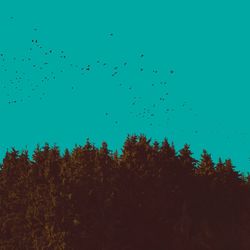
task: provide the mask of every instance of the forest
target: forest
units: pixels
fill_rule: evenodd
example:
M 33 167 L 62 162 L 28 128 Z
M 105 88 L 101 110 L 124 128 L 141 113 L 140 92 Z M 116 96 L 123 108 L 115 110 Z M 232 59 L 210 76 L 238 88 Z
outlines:
M 103 142 L 101 146 L 97 147 L 88 140 L 81 146 L 77 145 L 71 150 L 60 151 L 59 146 L 46 144 L 37 147 L 31 155 L 26 151 L 9 150 L 6 154 L 1 165 L 0 174 L 0 250 L 6 250 L 51 250 L 172 250 L 250 250 L 250 178 L 236 170 L 230 159 L 214 161 L 209 153 L 204 149 L 199 160 L 194 158 L 189 145 L 185 144 L 182 149 L 177 151 L 174 145 L 165 139 L 161 142 L 153 141 L 144 135 L 128 135 L 124 143 L 121 152 L 109 150 L 107 143 Z

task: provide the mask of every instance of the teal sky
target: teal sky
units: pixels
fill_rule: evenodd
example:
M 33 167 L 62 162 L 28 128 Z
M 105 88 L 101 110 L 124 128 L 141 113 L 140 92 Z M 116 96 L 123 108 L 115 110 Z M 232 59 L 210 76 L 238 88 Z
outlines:
M 230 157 L 240 171 L 250 171 L 250 132 L 249 100 L 250 84 L 249 68 L 250 62 L 249 5 L 248 1 L 124 1 L 44 1 L 6 1 L 0 4 L 0 55 L 0 96 L 0 141 L 1 159 L 7 148 L 15 147 L 19 149 L 34 149 L 35 145 L 44 143 L 57 144 L 62 148 L 84 143 L 87 137 L 98 146 L 104 139 L 112 149 L 120 148 L 128 133 L 142 133 L 154 139 L 161 140 L 165 137 L 174 142 L 178 150 L 185 143 L 189 143 L 197 158 L 205 147 L 216 162 L 220 155 L 223 159 Z

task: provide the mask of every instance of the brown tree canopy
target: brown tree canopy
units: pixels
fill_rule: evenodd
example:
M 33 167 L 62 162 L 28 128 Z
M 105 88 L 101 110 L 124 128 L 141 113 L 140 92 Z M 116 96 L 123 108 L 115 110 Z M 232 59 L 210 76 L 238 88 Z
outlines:
M 66 149 L 62 154 L 57 146 L 51 147 L 47 144 L 42 147 L 38 146 L 30 159 L 27 151 L 19 152 L 14 149 L 7 153 L 1 166 L 0 175 L 0 249 L 6 250 L 10 249 L 25 250 L 33 249 L 112 250 L 222 250 L 250 250 L 250 178 L 236 171 L 230 159 L 214 163 L 209 153 L 204 150 L 199 160 L 193 158 L 190 146 L 186 144 L 180 151 L 176 151 L 173 144 L 169 143 L 165 138 L 163 142 L 154 142 L 142 135 L 138 136 L 133 135 L 127 137 L 121 153 L 110 151 L 105 141 L 98 149 L 88 139 L 84 146 L 77 146 L 71 151 Z

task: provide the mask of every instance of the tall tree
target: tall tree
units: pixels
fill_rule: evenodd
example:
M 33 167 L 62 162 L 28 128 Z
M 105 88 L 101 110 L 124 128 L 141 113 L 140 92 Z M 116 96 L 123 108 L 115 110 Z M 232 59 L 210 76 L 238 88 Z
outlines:
M 196 171 L 197 174 L 203 176 L 213 176 L 215 172 L 214 165 L 210 154 L 208 154 L 206 150 L 203 150 L 203 153 L 202 153 L 200 162 Z

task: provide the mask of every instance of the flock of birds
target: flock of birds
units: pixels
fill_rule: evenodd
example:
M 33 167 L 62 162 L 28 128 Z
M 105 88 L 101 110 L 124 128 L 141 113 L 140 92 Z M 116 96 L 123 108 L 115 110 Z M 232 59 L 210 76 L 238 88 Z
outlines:
M 65 70 L 76 73 L 81 77 L 95 71 L 97 65 L 103 69 L 110 72 L 110 77 L 115 79 L 119 75 L 120 71 L 125 71 L 132 63 L 124 61 L 117 65 L 110 64 L 106 61 L 98 60 L 94 63 L 81 65 L 72 62 L 66 54 L 64 50 L 59 50 L 46 47 L 36 39 L 32 39 L 27 53 L 22 57 L 11 57 L 4 53 L 0 53 L 0 75 L 5 74 L 5 79 L 0 81 L 1 92 L 6 94 L 6 100 L 10 106 L 25 102 L 34 97 L 39 100 L 44 100 L 48 94 L 48 84 L 53 84 L 56 80 L 61 81 L 60 76 Z M 117 78 L 117 86 L 122 89 L 119 94 L 123 94 L 125 88 L 129 91 L 130 103 L 128 104 L 129 114 L 137 118 L 145 119 L 149 126 L 153 126 L 154 119 L 159 109 L 166 114 L 174 112 L 176 107 L 172 107 L 167 100 L 169 95 L 168 84 L 166 80 L 150 83 L 152 98 L 151 103 L 145 96 L 146 102 L 143 102 L 143 98 L 142 93 L 136 93 L 133 85 L 129 85 L 119 82 L 119 79 Z M 140 61 L 140 65 L 137 70 L 139 75 L 145 73 L 150 74 L 150 70 L 142 66 L 145 57 L 144 53 L 139 53 L 136 59 Z M 64 83 L 70 86 L 71 91 L 78 91 L 74 83 Z M 155 68 L 151 70 L 151 74 L 155 75 L 159 75 L 160 71 Z M 155 96 L 160 92 L 154 93 L 154 88 L 161 87 L 160 96 Z M 104 114 L 105 118 L 111 116 L 113 113 L 107 110 Z M 171 76 L 175 74 L 174 69 L 169 69 L 167 75 Z M 183 108 L 186 107 L 187 103 L 185 101 L 179 106 Z M 118 118 L 113 118 L 114 124 L 118 124 Z M 112 40 L 114 34 L 110 32 L 109 36 Z M 56 67 L 54 65 L 61 65 L 60 68 Z M 129 74 L 131 79 L 134 75 Z M 63 64 L 59 63 L 63 60 Z M 5 80 L 9 77 L 11 79 Z M 163 73 L 166 76 L 166 72 Z
M 1 101 L 9 105 L 19 105 L 26 102 L 32 103 L 32 100 L 45 101 L 50 93 L 50 86 L 59 82 L 67 86 L 69 91 L 77 93 L 79 90 L 75 80 L 71 82 L 67 81 L 63 81 L 63 73 L 68 70 L 74 79 L 78 78 L 79 82 L 89 84 L 83 78 L 90 74 L 101 74 L 95 70 L 100 70 L 109 75 L 111 82 L 116 83 L 116 88 L 112 89 L 111 83 L 107 91 L 117 91 L 114 95 L 123 95 L 126 91 L 127 101 L 127 109 L 131 119 L 142 119 L 144 124 L 155 127 L 155 125 L 162 121 L 163 126 L 173 117 L 174 113 L 178 114 L 181 108 L 181 114 L 189 113 L 194 111 L 189 105 L 189 101 L 181 100 L 172 103 L 170 96 L 173 97 L 170 86 L 172 82 L 173 76 L 177 73 L 172 69 L 161 70 L 157 68 L 150 68 L 144 65 L 145 59 L 147 59 L 147 55 L 143 53 L 139 52 L 134 60 L 139 62 L 137 66 L 131 61 L 122 61 L 115 65 L 107 60 L 96 59 L 95 62 L 81 64 L 73 61 L 64 50 L 50 48 L 44 45 L 37 39 L 31 39 L 26 51 L 24 51 L 23 56 L 19 54 L 15 56 L 0 51 L 0 85 Z M 139 90 L 130 82 L 138 80 L 138 76 L 131 74 L 131 67 L 134 67 L 132 71 L 135 74 L 144 75 L 147 80 L 147 90 L 150 95 L 144 95 L 142 90 L 146 84 L 144 80 L 140 83 L 140 90 Z M 119 118 L 107 107 L 102 116 L 112 121 L 114 125 L 119 125 Z M 125 73 L 128 80 L 129 84 L 119 78 L 120 73 Z M 113 32 L 106 35 L 112 40 L 115 35 Z M 194 128 L 193 133 L 197 134 L 198 130 Z M 38 32 L 37 27 L 32 30 Z M 193 117 L 198 115 L 193 112 Z M 103 84 L 109 84 L 106 80 Z M 161 80 L 162 74 L 165 79 Z M 119 106 L 119 102 L 114 104 Z M 153 75 L 154 80 L 151 81 Z M 95 82 L 90 83 L 95 85 Z

